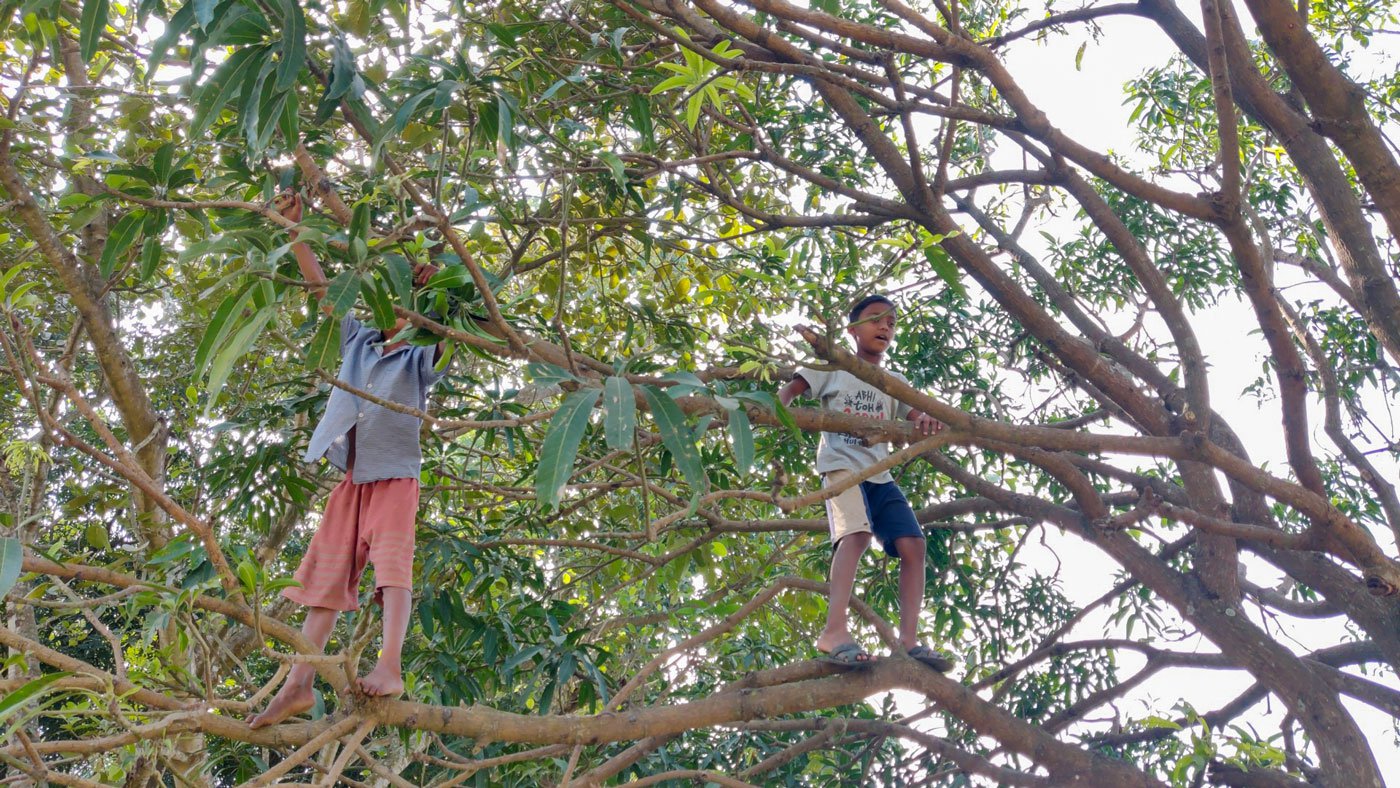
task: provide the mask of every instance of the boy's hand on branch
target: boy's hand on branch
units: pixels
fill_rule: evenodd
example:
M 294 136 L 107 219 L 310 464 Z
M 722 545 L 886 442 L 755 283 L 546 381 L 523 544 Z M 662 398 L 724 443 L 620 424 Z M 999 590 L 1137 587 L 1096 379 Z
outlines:
M 910 418 L 917 430 L 922 434 L 926 436 L 932 435 L 942 431 L 945 426 L 942 422 L 927 414 L 919 411 L 915 411 Z
M 439 267 L 431 263 L 424 262 L 416 263 L 413 269 L 413 280 L 416 286 L 421 287 L 425 286 L 430 279 L 434 275 L 440 270 Z
M 292 222 L 300 223 L 303 217 L 304 209 L 302 198 L 295 191 L 287 190 L 279 193 L 273 200 L 272 206 L 280 215 Z

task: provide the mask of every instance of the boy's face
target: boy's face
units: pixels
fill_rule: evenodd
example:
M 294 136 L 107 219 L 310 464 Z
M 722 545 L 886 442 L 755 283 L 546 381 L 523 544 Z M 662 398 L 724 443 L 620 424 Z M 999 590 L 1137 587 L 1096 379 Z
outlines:
M 877 302 L 865 307 L 857 317 L 857 321 L 847 329 L 854 339 L 858 353 L 880 356 L 887 350 L 893 339 L 896 323 L 896 310 L 889 304 Z

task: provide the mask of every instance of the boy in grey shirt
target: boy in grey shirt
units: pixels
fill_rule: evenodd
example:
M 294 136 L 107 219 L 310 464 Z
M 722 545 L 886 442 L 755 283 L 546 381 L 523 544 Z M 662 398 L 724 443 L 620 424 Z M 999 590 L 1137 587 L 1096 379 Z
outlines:
M 829 606 L 826 624 L 815 645 L 826 661 L 845 667 L 867 666 L 876 659 L 856 643 L 848 627 L 848 608 L 859 560 L 875 536 L 888 554 L 899 558 L 900 645 L 910 656 L 942 673 L 952 668 L 953 659 L 917 642 L 917 621 L 922 610 L 925 581 L 925 538 L 907 500 L 887 471 L 875 475 L 826 500 L 830 537 L 834 547 L 829 580 Z M 785 406 L 804 393 L 820 400 L 825 408 L 876 419 L 908 419 L 926 435 L 941 431 L 943 423 L 895 399 L 844 370 L 827 371 L 799 368 L 793 379 L 780 389 L 779 398 Z M 822 432 L 816 466 L 826 488 L 837 484 L 888 457 L 888 443 L 869 444 L 854 435 Z M 848 331 L 855 341 L 857 357 L 879 366 L 894 336 L 896 313 L 893 303 L 883 295 L 871 295 L 856 303 L 850 313 Z M 903 375 L 890 371 L 891 375 L 907 383 Z
M 412 602 L 412 573 L 421 460 L 418 416 L 387 408 L 335 386 L 303 460 L 311 463 L 324 457 L 346 475 L 328 497 L 320 524 L 294 577 L 302 585 L 283 590 L 284 596 L 308 608 L 302 631 L 315 646 L 324 649 L 340 612 L 359 609 L 359 578 L 368 564 L 375 571 L 375 599 L 383 609 L 383 639 L 379 662 L 371 672 L 358 680 L 358 688 L 369 696 L 398 695 L 403 689 L 401 653 L 408 626 Z M 443 375 L 433 368 L 442 348 L 408 346 L 405 340 L 389 341 L 407 325 L 403 318 L 384 333 L 346 314 L 341 322 L 339 381 L 384 400 L 424 411 L 430 389 Z M 263 711 L 248 721 L 252 729 L 273 725 L 313 707 L 314 664 L 302 661 L 291 668 L 285 683 Z M 303 277 L 317 299 L 325 299 L 326 279 L 316 256 L 304 242 L 291 247 Z M 283 217 L 300 223 L 304 209 L 299 195 L 284 192 L 274 204 Z M 437 269 L 423 262 L 414 269 L 415 284 L 422 286 Z M 322 301 L 329 320 L 332 309 Z

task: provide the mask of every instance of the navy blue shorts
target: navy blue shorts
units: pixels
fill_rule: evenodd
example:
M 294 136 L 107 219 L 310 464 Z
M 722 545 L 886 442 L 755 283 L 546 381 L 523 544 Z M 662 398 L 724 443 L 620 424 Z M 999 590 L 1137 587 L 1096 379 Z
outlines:
M 923 539 L 924 535 L 911 507 L 903 493 L 895 482 L 877 483 L 867 481 L 860 483 L 874 535 L 880 542 L 887 554 L 897 557 L 895 542 L 900 537 L 915 537 Z
M 865 481 L 858 486 L 862 507 L 855 500 L 856 489 L 850 489 L 826 501 L 833 545 L 850 533 L 866 532 L 867 528 L 877 538 L 887 554 L 897 557 L 896 540 L 903 537 L 923 538 L 924 534 L 906 498 L 895 482 L 878 483 Z M 839 471 L 828 474 L 827 484 L 837 483 L 848 471 Z

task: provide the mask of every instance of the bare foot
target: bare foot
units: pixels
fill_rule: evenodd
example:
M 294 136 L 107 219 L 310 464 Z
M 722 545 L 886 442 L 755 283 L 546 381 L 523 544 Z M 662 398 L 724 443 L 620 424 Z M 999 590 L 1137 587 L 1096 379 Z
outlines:
M 248 723 L 251 728 L 256 729 L 276 724 L 296 715 L 309 711 L 315 705 L 311 684 L 289 683 L 282 687 L 269 703 L 264 711 L 250 719 Z
M 401 667 L 387 665 L 381 661 L 371 672 L 358 680 L 359 689 L 368 696 L 398 696 L 404 689 Z

